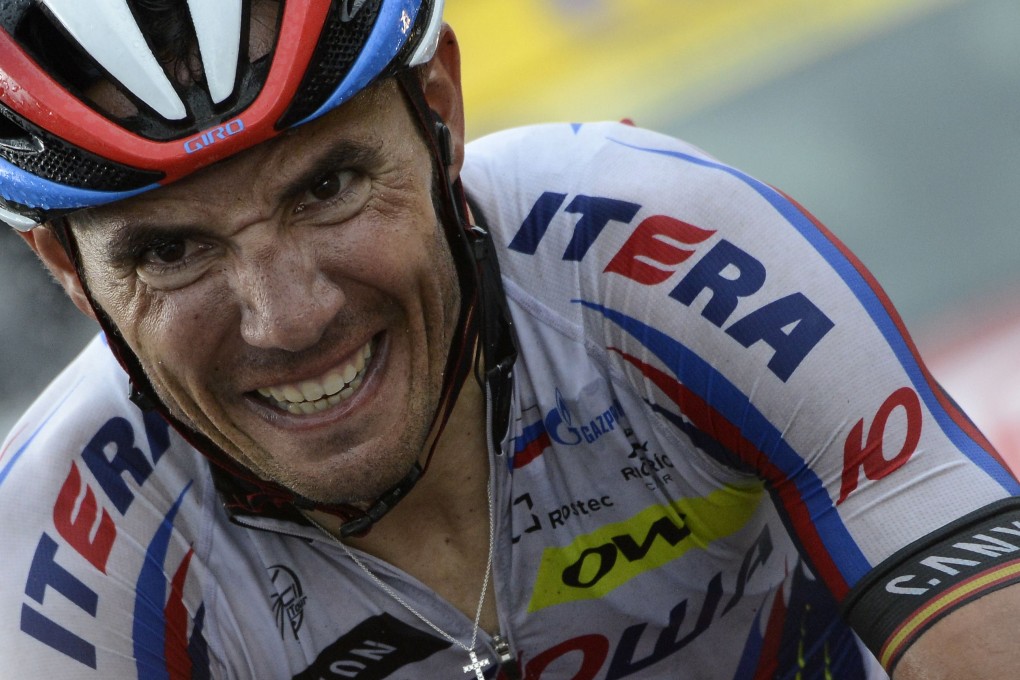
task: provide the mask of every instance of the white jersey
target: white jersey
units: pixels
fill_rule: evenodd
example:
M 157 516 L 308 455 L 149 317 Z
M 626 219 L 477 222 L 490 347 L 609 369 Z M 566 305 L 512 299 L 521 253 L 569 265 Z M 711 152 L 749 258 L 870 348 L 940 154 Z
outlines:
M 469 145 L 463 183 L 495 241 L 518 345 L 509 433 L 491 459 L 497 537 L 493 578 L 501 631 L 524 677 L 534 680 L 644 678 L 882 678 L 875 660 L 839 616 L 841 608 L 873 651 L 889 664 L 937 614 L 931 600 L 963 602 L 973 595 L 975 574 L 1004 584 L 1016 570 L 1006 556 L 1020 531 L 1005 519 L 1018 487 L 982 439 L 931 381 L 886 300 L 857 261 L 784 195 L 675 140 L 619 124 L 541 126 L 502 133 Z M 248 515 L 231 518 L 220 503 L 207 462 L 156 415 L 142 413 L 128 399 L 127 379 L 100 337 L 41 396 L 0 448 L 0 511 L 5 574 L 0 601 L 0 676 L 14 678 L 469 678 L 467 655 L 382 592 L 340 548 L 308 525 Z M 371 570 L 437 626 L 467 642 L 473 623 L 416 579 L 368 555 L 361 555 Z M 496 659 L 492 638 L 483 635 L 483 655 Z M 965 516 L 971 523 L 924 538 Z M 485 677 L 508 677 L 493 664 Z

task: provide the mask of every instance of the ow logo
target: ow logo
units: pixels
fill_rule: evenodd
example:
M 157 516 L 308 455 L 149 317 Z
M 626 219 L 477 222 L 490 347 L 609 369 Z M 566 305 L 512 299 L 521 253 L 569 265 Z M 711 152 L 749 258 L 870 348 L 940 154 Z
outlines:
M 652 523 L 644 539 L 639 543 L 633 536 L 626 534 L 612 536 L 610 541 L 601 545 L 584 550 L 576 561 L 565 568 L 562 573 L 562 580 L 565 585 L 575 588 L 590 588 L 595 585 L 612 571 L 620 554 L 629 562 L 637 562 L 645 558 L 653 547 L 657 537 L 662 537 L 672 548 L 692 534 L 686 525 L 684 516 L 681 512 L 678 522 L 668 516 L 664 516 Z M 589 567 L 594 563 L 594 571 Z
M 908 387 L 903 387 L 888 397 L 879 409 L 868 431 L 867 440 L 863 439 L 864 419 L 858 421 L 851 431 L 844 445 L 844 463 L 840 494 L 837 505 L 843 503 L 857 488 L 860 470 L 863 466 L 866 478 L 874 481 L 885 477 L 906 464 L 916 449 L 920 439 L 923 419 L 920 401 L 915 391 Z M 884 455 L 883 444 L 889 419 L 896 408 L 902 408 L 906 419 L 904 440 L 898 453 L 889 459 Z

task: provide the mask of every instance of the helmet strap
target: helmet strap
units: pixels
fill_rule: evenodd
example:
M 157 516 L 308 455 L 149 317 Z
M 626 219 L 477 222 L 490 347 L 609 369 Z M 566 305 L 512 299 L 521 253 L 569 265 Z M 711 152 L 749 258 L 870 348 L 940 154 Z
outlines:
M 73 265 L 82 290 L 95 318 L 107 339 L 107 343 L 116 358 L 128 375 L 130 384 L 130 399 L 143 411 L 155 410 L 160 403 L 142 368 L 137 356 L 131 351 L 119 330 L 95 298 L 88 283 L 81 260 L 79 247 L 71 229 L 69 221 L 66 217 L 60 216 L 51 221 L 54 233 L 58 241 L 64 249 Z
M 463 347 L 472 350 L 471 358 L 462 352 L 458 358 L 451 348 L 444 391 L 445 412 L 434 435 L 437 442 L 465 378 L 469 362 L 473 359 L 476 379 L 491 400 L 492 427 L 488 434 L 492 447 L 501 441 L 509 425 L 509 409 L 512 392 L 512 367 L 517 357 L 516 342 L 502 284 L 498 263 L 482 213 L 476 206 L 469 211 L 469 202 L 460 179 L 450 180 L 449 168 L 454 162 L 455 152 L 452 134 L 440 115 L 428 106 L 418 73 L 407 68 L 395 74 L 433 156 L 440 191 L 442 219 L 461 282 L 462 300 L 462 315 L 459 328 Z M 434 444 L 425 463 L 426 469 L 434 449 Z M 473 314 L 469 306 L 477 306 L 477 313 Z M 470 214 L 475 225 L 465 217 Z

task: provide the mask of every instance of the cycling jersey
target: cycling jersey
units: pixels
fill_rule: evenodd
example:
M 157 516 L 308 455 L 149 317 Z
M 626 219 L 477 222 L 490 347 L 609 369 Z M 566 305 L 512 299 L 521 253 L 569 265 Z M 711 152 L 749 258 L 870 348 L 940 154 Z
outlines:
M 887 301 L 856 261 L 804 211 L 782 194 L 678 141 L 620 124 L 539 126 L 501 133 L 468 146 L 464 186 L 495 241 L 519 353 L 514 369 L 509 432 L 490 457 L 496 528 L 493 579 L 501 635 L 524 676 L 533 679 L 697 678 L 885 678 L 863 641 L 888 664 L 941 612 L 1016 578 L 1009 546 L 1020 545 L 1011 497 L 1019 489 L 985 442 L 932 383 Z M 41 396 L 0 449 L 0 496 L 6 583 L 0 598 L 0 649 L 3 677 L 89 678 L 472 678 L 468 657 L 381 590 L 337 545 L 307 523 L 225 512 L 206 461 L 156 415 L 141 412 L 128 399 L 128 382 L 100 336 Z M 464 642 L 471 638 L 472 622 L 420 582 L 370 555 L 360 555 L 370 569 L 431 622 Z M 496 659 L 495 641 L 486 634 L 481 655 Z M 486 677 L 509 676 L 491 664 Z

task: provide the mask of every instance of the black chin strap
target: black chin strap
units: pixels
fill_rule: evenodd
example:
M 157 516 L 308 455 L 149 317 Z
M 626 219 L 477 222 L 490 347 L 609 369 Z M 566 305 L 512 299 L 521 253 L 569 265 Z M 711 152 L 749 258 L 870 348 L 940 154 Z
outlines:
M 451 182 L 449 170 L 455 159 L 453 136 L 442 117 L 429 107 L 416 72 L 402 69 L 395 77 L 409 103 L 432 157 L 439 191 L 440 217 L 455 264 L 460 285 L 462 306 L 457 333 L 448 356 L 441 399 L 432 423 L 432 442 L 422 468 L 416 467 L 390 493 L 406 488 L 401 498 L 427 469 L 465 381 L 474 365 L 476 379 L 486 392 L 493 425 L 487 435 L 493 448 L 499 445 L 509 426 L 509 409 L 512 392 L 512 368 L 517 356 L 516 342 L 501 280 L 498 263 L 481 211 L 474 205 L 471 210 L 478 223 L 472 226 L 468 218 L 468 203 L 460 178 Z M 346 525 L 341 525 L 341 533 L 347 536 Z
M 457 328 L 446 363 L 443 388 L 430 430 L 431 443 L 423 464 L 415 463 L 402 480 L 365 507 L 320 503 L 307 499 L 272 481 L 261 478 L 229 456 L 209 438 L 177 419 L 157 396 L 138 359 L 89 289 L 76 242 L 65 218 L 53 221 L 57 234 L 73 262 L 84 291 L 113 352 L 131 380 L 131 400 L 143 410 L 156 410 L 180 435 L 214 464 L 211 468 L 217 489 L 231 515 L 258 515 L 305 522 L 301 511 L 319 510 L 339 517 L 341 536 L 363 535 L 414 487 L 426 470 L 464 383 L 474 365 L 476 378 L 486 388 L 492 416 L 491 443 L 498 446 L 509 425 L 509 407 L 512 390 L 512 367 L 516 357 L 516 346 L 496 259 L 484 220 L 479 219 L 480 226 L 471 226 L 467 220 L 467 201 L 460 180 L 450 182 L 448 170 L 455 157 L 451 133 L 440 117 L 428 107 L 420 82 L 413 71 L 405 70 L 395 74 L 430 150 L 436 170 L 440 217 L 455 263 L 462 296 Z M 481 219 L 481 212 L 475 207 L 473 214 Z

